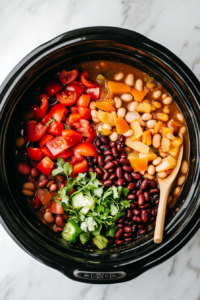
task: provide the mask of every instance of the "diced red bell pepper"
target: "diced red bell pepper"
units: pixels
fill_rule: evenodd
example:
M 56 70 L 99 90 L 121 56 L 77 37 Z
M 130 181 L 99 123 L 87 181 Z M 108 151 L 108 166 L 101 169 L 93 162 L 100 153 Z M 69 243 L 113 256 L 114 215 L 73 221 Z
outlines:
M 77 99 L 76 104 L 77 107 L 88 107 L 88 106 L 90 102 L 90 95 L 82 94 L 84 95 L 82 95 Z
M 97 157 L 98 155 L 98 154 L 94 145 L 90 143 L 86 142 L 82 143 L 73 147 L 73 151 L 84 156 L 93 156 Z
M 77 82 L 74 82 L 70 84 L 66 87 L 66 90 L 72 92 L 76 92 L 78 98 L 84 91 L 85 90 L 85 86 L 80 83 L 76 81 Z
M 85 141 L 85 142 L 92 143 L 93 143 L 97 135 L 96 131 L 94 131 L 90 134 L 90 138 L 89 136 Z
M 72 124 L 73 123 L 77 121 L 81 118 L 81 115 L 79 114 L 72 114 L 69 116 L 69 120 Z
M 83 138 L 81 134 L 80 134 L 76 131 L 72 129 L 66 129 L 68 130 L 64 130 L 62 133 L 63 138 L 66 140 L 68 147 L 68 148 L 72 146 L 76 145 L 82 142 Z
M 49 113 L 53 119 L 54 118 L 56 121 L 60 122 L 62 120 L 63 116 L 63 115 L 67 115 L 67 110 L 65 106 L 59 103 L 57 104 L 56 104 L 51 108 Z
M 83 71 L 81 74 L 80 78 L 82 83 L 87 87 L 89 88 L 93 88 L 97 86 L 97 83 L 92 83 L 89 79 L 88 81 L 89 75 L 87 72 L 88 71 Z
M 25 136 L 26 140 L 31 142 L 35 142 L 42 138 L 46 132 L 47 129 L 48 128 L 39 123 L 37 125 L 37 122 L 32 120 L 27 122 L 25 128 Z
M 56 137 L 46 143 L 46 145 L 50 151 L 54 156 L 57 156 L 65 150 L 69 148 L 71 146 L 68 146 L 67 141 L 61 136 L 57 137 Z
M 57 156 L 57 158 L 60 157 L 64 159 L 65 160 L 73 155 L 73 150 L 72 149 L 68 149 L 64 151 Z
M 44 146 L 47 142 L 53 138 L 53 135 L 47 134 L 45 134 L 42 138 L 39 143 L 40 148 Z
M 51 205 L 48 211 L 55 214 L 64 214 L 62 207 L 62 206 L 53 200 L 51 203 Z
M 94 88 L 87 88 L 85 92 L 86 92 L 87 95 L 90 95 L 91 99 L 94 100 L 99 100 L 100 96 L 100 87 L 96 87 Z
M 50 175 L 52 170 L 54 166 L 54 162 L 52 161 L 51 160 L 49 157 L 44 157 L 46 158 L 43 158 L 41 162 L 36 166 L 39 171 L 43 174 L 47 176 L 49 176 Z
M 78 108 L 77 106 L 72 106 L 71 108 L 70 106 L 71 114 L 78 114 L 79 113 Z
M 79 154 L 78 152 L 74 152 L 74 153 L 71 157 L 69 161 L 71 164 L 75 164 L 79 162 L 83 161 L 84 158 L 83 155 Z
M 87 170 L 87 162 L 85 158 L 80 162 L 75 163 L 77 164 L 72 165 L 73 169 L 73 170 L 72 174 L 85 173 Z
M 51 123 L 50 124 L 47 131 L 48 133 L 53 135 L 56 136 L 61 136 L 62 134 L 63 128 L 63 124 L 62 122 L 58 123 L 59 122 L 55 121 Z
M 45 126 L 52 118 L 49 112 L 41 121 L 41 123 Z
M 42 94 L 38 96 L 34 99 L 34 103 L 37 103 L 31 106 L 32 108 L 33 113 L 36 118 L 43 119 L 47 111 L 48 107 L 48 99 L 46 94 Z M 36 104 L 39 103 L 39 105 Z
M 57 158 L 58 157 L 54 156 L 46 146 L 43 146 L 41 149 L 41 150 L 43 157 L 48 157 L 53 160 L 56 160 Z
M 90 120 L 91 118 L 91 110 L 89 108 L 81 107 L 71 106 L 73 107 L 70 107 L 72 114 L 79 114 L 81 119 L 83 119 Z M 76 117 L 71 117 L 71 118 L 69 117 L 70 120 L 73 120 L 71 119 Z
M 42 153 L 40 149 L 41 148 L 35 148 L 27 147 L 26 152 L 27 150 L 27 156 L 32 160 L 37 161 L 41 161 L 43 156 L 42 157 Z

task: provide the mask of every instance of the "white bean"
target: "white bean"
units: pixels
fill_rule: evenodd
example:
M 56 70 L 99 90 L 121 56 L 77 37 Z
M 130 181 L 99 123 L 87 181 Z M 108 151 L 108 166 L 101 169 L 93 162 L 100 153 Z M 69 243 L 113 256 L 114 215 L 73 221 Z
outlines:
M 145 173 L 145 171 L 140 171 L 139 173 L 142 175 L 146 174 Z
M 146 124 L 149 129 L 153 129 L 155 126 L 157 122 L 156 120 L 149 120 L 149 122 L 148 120 Z
M 186 131 L 186 127 L 182 126 L 184 127 L 182 127 L 179 129 L 179 133 L 180 135 L 184 135 Z
M 122 100 L 118 97 L 114 97 L 115 105 L 116 108 L 121 108 L 122 106 Z
M 103 128 L 103 124 L 101 124 L 97 126 L 97 131 L 102 131 Z
M 118 136 L 117 132 L 113 132 L 109 137 L 111 141 L 115 141 L 114 142 L 118 140 Z
M 122 100 L 126 102 L 129 102 L 133 100 L 133 96 L 130 94 L 122 94 L 121 97 Z
M 186 177 L 187 176 L 182 175 L 184 176 L 180 176 L 177 181 L 177 184 L 180 186 L 182 186 L 185 181 Z
M 173 192 L 173 195 L 177 197 L 177 195 L 178 197 L 181 191 L 181 188 L 180 187 L 176 187 Z
M 142 119 L 142 117 L 139 117 L 138 121 L 139 121 L 141 126 L 144 127 L 146 127 L 146 121 L 145 123 Z
M 167 94 L 163 94 L 162 97 L 163 101 L 167 96 Z
M 155 160 L 152 161 L 154 162 L 152 162 L 154 166 L 155 166 L 159 165 L 162 161 L 162 158 L 158 156 Z
M 181 172 L 184 174 L 186 174 L 188 171 L 188 162 L 187 161 L 183 161 L 181 168 Z
M 122 72 L 115 74 L 114 78 L 116 78 L 114 79 L 118 81 L 122 80 L 123 76 L 124 78 L 124 73 Z
M 95 110 L 96 106 L 96 102 L 95 101 L 91 101 L 89 107 L 91 110 Z
M 130 129 L 122 135 L 126 136 L 124 137 L 129 137 L 133 135 L 133 131 L 134 130 Z
M 130 86 L 133 86 L 134 82 L 134 75 L 133 74 L 129 74 L 129 76 L 128 74 L 125 80 L 125 83 Z
M 138 107 L 138 102 L 134 101 L 134 102 L 129 103 L 127 107 L 127 109 L 131 112 L 137 111 L 136 110 L 137 105 Z
M 164 97 L 163 104 L 168 105 L 172 103 L 172 97 L 166 97 L 165 99 Z
M 149 103 L 150 105 L 151 101 L 147 99 L 146 99 L 141 102 L 145 103 Z
M 117 113 L 118 117 L 123 117 L 124 118 L 126 114 L 126 109 L 122 107 L 118 109 Z
M 104 123 L 103 128 L 107 130 L 112 130 L 112 126 L 109 124 L 105 124 Z
M 159 150 L 159 155 L 164 158 L 167 157 L 168 154 L 166 152 L 160 151 Z
M 148 171 L 149 175 L 154 175 L 155 173 L 155 169 L 154 165 L 149 165 L 148 167 Z
M 94 123 L 99 123 L 101 121 L 99 119 L 92 116 L 92 119 Z
M 143 177 L 149 179 L 149 180 L 153 180 L 154 179 L 154 175 L 151 175 L 147 173 L 143 175 Z
M 156 134 L 153 136 L 152 143 L 153 147 L 155 148 L 159 148 L 161 144 L 161 135 L 160 134 Z
M 139 80 L 136 80 L 135 84 L 135 88 L 140 91 L 144 90 L 143 89 L 143 81 L 141 79 L 137 79 Z
M 152 114 L 146 113 L 145 112 L 142 116 L 142 120 L 147 121 L 151 120 L 152 118 Z
M 125 118 L 125 120 L 129 123 L 130 123 L 135 120 L 138 120 L 140 116 L 139 113 L 135 112 L 127 112 Z
M 91 116 L 95 118 L 98 118 L 98 114 L 97 110 L 91 110 Z
M 165 172 L 158 172 L 157 175 L 158 177 L 163 179 L 167 177 L 167 173 Z
M 185 121 L 184 120 L 183 116 L 179 113 L 177 115 L 177 119 L 181 122 Z
M 53 223 L 54 222 L 54 218 L 51 212 L 45 212 L 44 216 L 44 220 L 48 223 Z
M 154 99 L 156 99 L 160 98 L 162 93 L 160 92 L 162 91 L 157 90 L 159 91 L 155 91 L 153 94 Z

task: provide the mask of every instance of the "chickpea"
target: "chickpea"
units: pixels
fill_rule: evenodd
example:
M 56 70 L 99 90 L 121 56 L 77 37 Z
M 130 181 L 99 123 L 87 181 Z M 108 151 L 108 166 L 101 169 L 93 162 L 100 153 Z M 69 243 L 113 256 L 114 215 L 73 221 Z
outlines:
M 186 131 L 186 127 L 184 126 L 179 129 L 179 133 L 180 135 L 184 135 Z
M 165 97 L 163 101 L 163 104 L 166 105 L 170 105 L 172 102 L 172 97 Z
M 163 179 L 167 177 L 167 173 L 165 172 L 158 172 L 157 175 L 159 178 Z
M 122 135 L 126 136 L 124 137 L 129 137 L 133 135 L 133 131 L 134 130 L 130 129 Z
M 184 122 L 184 120 L 183 116 L 179 113 L 177 114 L 177 118 L 180 122 Z
M 178 197 L 181 191 L 181 188 L 180 187 L 176 187 L 173 192 L 173 195 L 177 197 Z
M 140 91 L 144 90 L 143 89 L 143 81 L 141 79 L 137 79 L 139 80 L 136 80 L 135 84 L 135 88 Z
M 112 126 L 109 124 L 105 124 L 101 127 L 103 127 L 103 129 L 110 130 L 111 131 L 112 130 Z
M 160 98 L 162 93 L 160 92 L 162 91 L 157 90 L 159 91 L 155 91 L 153 94 L 154 99 L 156 99 Z
M 91 101 L 89 107 L 91 110 L 95 110 L 96 108 L 96 102 L 95 101 Z
M 138 120 L 139 116 L 140 117 L 139 113 L 135 112 L 128 112 L 127 114 L 126 112 L 125 120 L 129 123 L 130 123 L 135 120 Z
M 122 101 L 119 97 L 115 97 L 114 99 L 115 103 L 115 107 L 117 108 L 121 108 L 122 106 Z
M 91 110 L 91 116 L 97 119 L 98 119 L 98 114 L 97 110 Z
M 16 139 L 15 143 L 16 147 L 18 147 L 19 148 L 24 146 L 26 142 L 25 138 L 21 136 L 20 136 Z
M 53 223 L 54 222 L 54 218 L 51 212 L 46 212 L 44 215 L 44 220 L 48 223 Z
M 114 79 L 117 81 L 119 81 L 123 79 L 124 75 L 124 73 L 122 72 L 115 74 Z
M 147 121 L 151 120 L 152 118 L 152 114 L 146 113 L 145 112 L 142 116 L 142 120 Z
M 154 162 L 152 162 L 154 166 L 155 166 L 159 165 L 162 161 L 162 159 L 159 155 L 155 160 L 152 161 Z
M 118 133 L 116 132 L 114 132 L 109 136 L 110 140 L 114 142 L 118 140 Z
M 118 109 L 117 113 L 118 117 L 120 117 L 124 118 L 126 114 L 126 109 L 122 107 Z
M 180 176 L 177 181 L 177 184 L 180 186 L 182 186 L 185 181 L 186 177 L 187 176 L 182 175 L 184 176 Z
M 188 162 L 186 161 L 184 161 L 182 162 L 181 171 L 184 175 L 185 174 L 188 172 Z
M 125 80 L 125 83 L 130 86 L 133 86 L 134 82 L 134 75 L 133 74 L 129 74 L 129 76 L 128 74 Z
M 149 129 L 154 129 L 155 126 L 157 122 L 156 120 L 149 120 L 149 122 L 148 120 L 146 124 Z
M 122 100 L 126 102 L 129 102 L 133 100 L 133 96 L 130 94 L 122 94 L 121 97 Z
M 131 112 L 137 111 L 136 110 L 137 105 L 138 107 L 138 102 L 134 101 L 134 102 L 129 103 L 127 107 L 127 109 Z
M 156 170 L 155 169 L 154 165 L 149 165 L 148 167 L 148 171 L 149 175 L 154 175 Z

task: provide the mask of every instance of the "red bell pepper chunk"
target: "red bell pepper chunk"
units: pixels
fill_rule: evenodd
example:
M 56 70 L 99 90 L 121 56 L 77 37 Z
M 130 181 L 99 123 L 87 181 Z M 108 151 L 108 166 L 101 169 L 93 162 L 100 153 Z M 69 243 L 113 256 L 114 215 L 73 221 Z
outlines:
M 60 157 L 64 159 L 65 160 L 73 155 L 73 150 L 72 149 L 68 149 L 64 151 L 57 156 L 57 158 Z
M 50 175 L 52 170 L 54 166 L 54 161 L 53 163 L 49 157 L 44 157 L 46 158 L 43 158 L 41 162 L 36 166 L 39 171 L 43 174 L 47 176 L 49 176 Z
M 53 160 L 56 160 L 57 158 L 58 157 L 54 156 L 46 146 L 43 146 L 41 149 L 41 150 L 43 157 L 48 157 Z
M 79 112 L 78 111 L 78 107 L 74 106 L 72 106 L 71 108 L 70 106 L 71 114 L 78 114 Z
M 98 154 L 94 145 L 90 143 L 86 142 L 82 143 L 73 147 L 73 151 L 84 156 L 93 156 L 97 157 L 98 155 Z
M 89 120 L 91 119 L 91 110 L 88 108 L 83 107 L 79 107 L 73 106 L 74 107 L 70 107 L 72 114 L 77 114 L 81 116 L 78 118 Z M 72 116 L 74 117 L 69 117 L 70 120 L 72 120 L 76 117 Z
M 72 114 L 69 116 L 69 120 L 72 124 L 73 123 L 77 121 L 81 118 L 81 115 L 79 114 Z
M 90 95 L 82 94 L 84 95 L 82 95 L 77 99 L 76 104 L 77 107 L 88 107 L 88 106 L 90 102 Z
M 49 122 L 52 118 L 49 112 L 41 121 L 42 124 L 45 125 Z
M 67 115 L 67 110 L 65 106 L 59 103 L 57 104 L 56 104 L 51 108 L 49 113 L 53 119 L 54 118 L 56 121 L 60 122 L 62 120 L 63 116 L 63 115 Z
M 86 92 L 87 95 L 90 95 L 91 99 L 94 100 L 99 100 L 100 96 L 100 87 L 96 87 L 94 88 L 87 88 L 85 92 Z
M 48 133 L 53 135 L 56 136 L 61 136 L 62 134 L 63 128 L 63 124 L 62 122 L 58 123 L 59 122 L 55 121 L 51 123 L 50 124 L 47 131 Z
M 47 111 L 48 107 L 48 99 L 46 95 L 47 94 L 42 94 L 38 96 L 34 99 L 34 103 L 37 103 L 33 105 L 32 104 L 32 109 L 33 113 L 36 118 L 43 119 Z M 36 104 L 39 103 L 39 106 Z
M 77 164 L 72 165 L 73 169 L 73 170 L 72 174 L 75 175 L 73 174 L 84 173 L 87 171 L 87 162 L 85 158 L 80 162 L 75 163 Z
M 90 136 L 91 137 L 88 137 L 85 141 L 89 143 L 93 143 L 97 135 L 96 131 L 93 131 Z
M 47 129 L 48 128 L 39 123 L 38 122 L 38 125 L 36 121 L 29 121 L 26 123 L 25 132 L 25 136 L 26 140 L 30 141 L 31 142 L 35 142 L 42 138 L 46 132 Z
M 33 148 L 29 147 L 25 150 L 27 151 L 27 156 L 32 160 L 37 161 L 41 161 L 43 156 L 42 157 L 42 153 L 40 149 L 41 148 Z
M 66 129 L 68 130 L 64 130 L 62 133 L 63 138 L 66 140 L 68 147 L 68 148 L 72 146 L 76 145 L 82 142 L 83 138 L 78 132 L 72 129 Z
M 69 148 L 71 146 L 68 146 L 67 141 L 61 136 L 57 137 L 56 137 L 46 143 L 46 145 L 50 151 L 54 156 L 57 156 L 65 150 Z
M 54 201 L 53 202 L 52 200 L 51 205 L 48 211 L 55 214 L 64 214 L 63 210 L 61 205 Z
M 44 146 L 47 142 L 53 138 L 53 135 L 47 134 L 45 134 L 42 138 L 39 143 L 40 148 Z

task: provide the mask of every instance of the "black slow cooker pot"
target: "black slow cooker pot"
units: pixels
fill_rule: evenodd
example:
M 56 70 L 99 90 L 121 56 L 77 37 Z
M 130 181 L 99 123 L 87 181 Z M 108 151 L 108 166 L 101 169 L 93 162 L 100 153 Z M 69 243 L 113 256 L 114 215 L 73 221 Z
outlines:
M 79 281 L 90 283 L 114 283 L 126 281 L 135 278 L 145 271 L 171 257 L 187 243 L 199 228 L 200 204 L 200 187 L 199 183 L 200 169 L 199 161 L 200 155 L 199 135 L 200 113 L 200 83 L 191 71 L 178 57 L 162 46 L 135 32 L 118 28 L 106 27 L 93 27 L 75 30 L 61 35 L 34 50 L 21 61 L 10 73 L 0 87 L 0 174 L 1 178 L 0 185 L 0 221 L 7 232 L 25 251 L 41 262 L 58 270 L 70 278 Z M 13 148 L 15 136 L 16 124 L 19 124 L 22 110 L 28 103 L 30 93 L 57 72 L 64 68 L 70 69 L 73 64 L 84 61 L 101 59 L 127 63 L 151 75 L 171 93 L 181 110 L 187 122 L 190 141 L 190 150 L 189 157 L 190 165 L 188 177 L 181 194 L 171 216 L 170 220 L 165 229 L 163 243 L 159 245 L 153 243 L 153 230 L 133 243 L 114 248 L 103 250 L 88 249 L 83 246 L 70 245 L 53 232 L 38 219 L 31 211 L 22 198 L 21 192 L 17 182 L 14 164 L 15 157 Z

